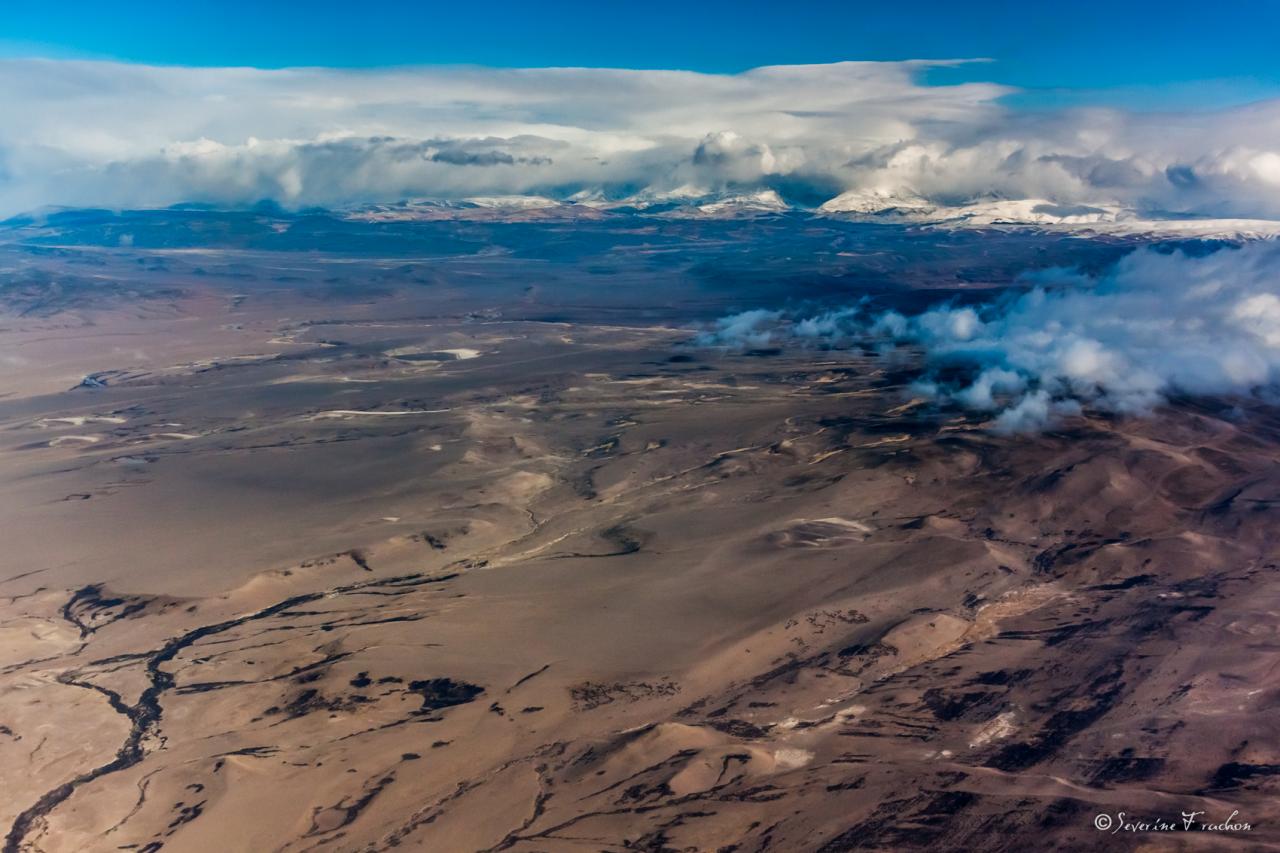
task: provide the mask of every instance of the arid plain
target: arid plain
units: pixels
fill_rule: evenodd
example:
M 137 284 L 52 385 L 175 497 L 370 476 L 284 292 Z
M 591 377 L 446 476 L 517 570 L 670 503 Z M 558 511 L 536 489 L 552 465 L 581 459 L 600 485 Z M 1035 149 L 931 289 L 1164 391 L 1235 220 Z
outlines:
M 270 214 L 227 220 L 199 211 L 178 216 L 193 237 L 180 246 L 147 239 L 178 226 L 108 214 L 6 228 L 0 350 L 0 819 L 7 851 L 161 850 L 697 851 L 1279 849 L 1279 415 L 1248 401 L 1179 400 L 1144 419 L 1086 414 L 1038 435 L 998 436 L 979 416 L 932 407 L 908 393 L 919 365 L 868 347 L 731 349 L 696 346 L 696 328 L 729 310 L 824 294 L 904 305 L 1005 287 L 1025 264 L 1099 263 L 1127 249 L 1112 243 L 803 225 L 655 223 L 332 223 L 346 245 L 271 243 L 308 222 Z M 1126 835 L 1096 830 L 1098 813 L 1174 818 L 1191 811 L 1250 822 L 1251 832 Z M 911 277 L 899 270 L 901 240 L 913 241 Z M 770 259 L 800 273 L 774 280 Z

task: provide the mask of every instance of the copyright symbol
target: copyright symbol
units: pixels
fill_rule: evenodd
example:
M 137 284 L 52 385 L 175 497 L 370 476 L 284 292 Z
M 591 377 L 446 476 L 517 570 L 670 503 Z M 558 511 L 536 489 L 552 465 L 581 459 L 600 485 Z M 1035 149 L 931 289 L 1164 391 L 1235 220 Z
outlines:
M 1109 830 L 1113 824 L 1113 819 L 1109 814 L 1103 813 L 1099 813 L 1093 821 L 1096 828 L 1101 831 Z

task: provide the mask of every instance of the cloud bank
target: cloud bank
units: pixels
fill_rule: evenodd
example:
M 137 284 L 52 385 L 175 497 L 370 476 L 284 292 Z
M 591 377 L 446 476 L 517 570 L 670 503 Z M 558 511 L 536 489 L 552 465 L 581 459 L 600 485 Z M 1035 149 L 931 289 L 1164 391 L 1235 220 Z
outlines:
M 1098 109 L 1023 113 L 1000 105 L 1009 89 L 989 82 L 929 87 L 920 77 L 934 62 L 858 63 L 760 68 L 731 76 L 673 71 L 451 68 L 367 70 L 152 67 L 117 63 L 17 59 L 0 61 L 0 215 L 50 205 L 154 206 L 189 201 L 236 205 L 270 199 L 288 206 L 345 205 L 406 199 L 533 194 L 568 200 L 671 199 L 772 190 L 792 205 L 853 210 L 912 209 L 995 200 L 1032 200 L 1031 214 L 1090 218 L 1090 211 L 1118 207 L 1148 215 L 1280 218 L 1280 100 L 1215 113 L 1149 114 Z
M 790 316 L 761 309 L 722 319 L 698 339 L 702 344 L 758 347 L 770 343 L 806 341 L 872 345 L 890 342 L 923 348 L 927 373 L 912 389 L 918 395 L 994 416 L 994 428 L 1008 433 L 1038 429 L 1085 406 L 1125 414 L 1144 414 L 1174 393 L 1201 395 L 1273 393 L 1280 380 L 1280 244 L 1257 242 L 1200 256 L 1143 248 L 1130 253 L 1103 275 L 1095 279 L 1062 269 L 1040 273 L 1026 282 L 1029 288 L 1008 299 L 981 307 L 938 307 L 909 318 L 892 312 L 872 316 L 857 306 L 810 316 Z

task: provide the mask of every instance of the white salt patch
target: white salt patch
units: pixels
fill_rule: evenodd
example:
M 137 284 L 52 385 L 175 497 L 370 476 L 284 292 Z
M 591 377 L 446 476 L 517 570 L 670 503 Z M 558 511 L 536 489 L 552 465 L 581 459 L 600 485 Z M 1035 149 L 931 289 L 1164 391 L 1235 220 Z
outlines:
M 837 517 L 828 517 L 813 520 L 817 523 L 827 524 L 853 530 L 864 533 L 870 533 L 875 532 L 873 528 L 863 523 L 854 520 Z
M 789 770 L 804 766 L 813 760 L 814 754 L 807 750 L 796 748 L 780 748 L 774 752 L 775 766 L 780 770 Z
M 88 423 L 109 423 L 118 424 L 125 423 L 125 418 L 113 416 L 89 415 L 87 416 L 71 416 L 47 418 L 43 418 L 35 422 L 37 426 L 46 428 L 55 425 L 82 426 Z
M 448 412 L 452 409 L 425 410 L 387 411 L 343 410 L 332 410 L 318 413 L 312 416 L 312 419 L 338 418 L 371 416 L 376 417 L 394 417 Z
M 982 728 L 978 732 L 970 742 L 970 748 L 977 748 L 995 740 L 1006 738 L 1016 731 L 1014 720 L 1016 715 L 1015 711 L 1007 711 L 1000 714 Z
M 91 444 L 98 443 L 101 439 L 95 436 L 84 436 L 74 435 L 72 436 L 64 436 L 56 438 L 48 442 L 48 446 L 53 447 L 60 446 L 66 444 Z

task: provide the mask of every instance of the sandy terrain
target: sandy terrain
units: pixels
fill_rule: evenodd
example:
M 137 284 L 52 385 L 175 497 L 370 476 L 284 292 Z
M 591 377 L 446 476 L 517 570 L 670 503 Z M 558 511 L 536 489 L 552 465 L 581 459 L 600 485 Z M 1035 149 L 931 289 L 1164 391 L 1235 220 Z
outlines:
M 905 404 L 911 371 L 864 351 L 731 353 L 694 348 L 680 322 L 482 314 L 430 289 L 343 302 L 282 291 L 259 301 L 230 299 L 222 284 L 184 283 L 185 294 L 142 311 L 110 304 L 40 316 L 9 316 L 0 346 L 25 360 L 0 397 L 0 819 L 6 851 L 167 850 L 698 851 L 1280 849 L 1279 581 L 1274 509 L 1280 493 L 1280 416 L 1269 408 L 1184 400 L 1149 419 L 1080 419 L 1044 436 L 1002 438 L 957 415 Z M 1099 812 L 1173 818 L 1187 810 L 1250 822 L 1250 833 L 1109 834 L 1094 829 Z

